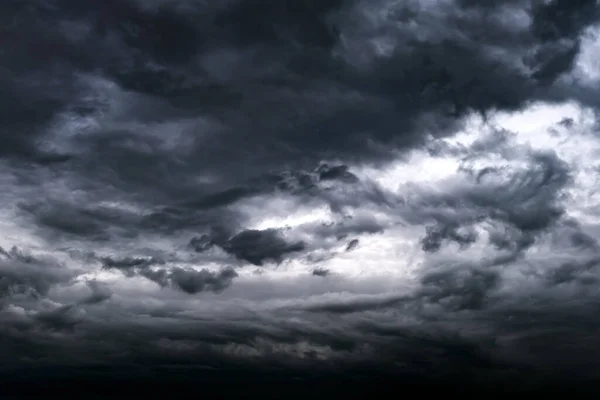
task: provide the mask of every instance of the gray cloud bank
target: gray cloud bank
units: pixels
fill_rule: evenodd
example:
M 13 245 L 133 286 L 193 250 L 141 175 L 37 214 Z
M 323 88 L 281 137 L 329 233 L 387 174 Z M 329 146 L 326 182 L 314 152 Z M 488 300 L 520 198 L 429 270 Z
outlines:
M 498 113 L 522 111 L 534 104 L 573 104 L 597 114 L 597 88 L 575 74 L 584 42 L 597 26 L 599 9 L 596 0 L 413 1 L 365 0 L 103 1 L 9 1 L 0 5 L 3 48 L 0 54 L 0 150 L 1 220 L 6 228 L 0 253 L 0 376 L 16 385 L 27 384 L 20 371 L 29 371 L 33 383 L 75 375 L 82 386 L 104 381 L 126 386 L 156 380 L 182 385 L 198 377 L 214 384 L 234 381 L 295 384 L 293 379 L 386 381 L 404 376 L 402 382 L 461 382 L 484 386 L 508 381 L 515 389 L 541 388 L 548 382 L 585 382 L 600 375 L 597 311 L 600 252 L 595 208 L 572 193 L 586 179 L 595 179 L 600 167 L 566 157 L 559 150 L 520 143 L 519 134 L 490 123 Z M 450 157 L 459 161 L 456 173 L 432 184 L 424 174 L 387 186 L 363 171 L 382 171 L 394 162 L 410 167 L 410 152 L 425 154 L 433 161 Z M 558 118 L 551 132 L 568 140 L 596 141 L 597 126 Z M 484 122 L 474 141 L 466 144 L 451 141 L 475 117 Z M 382 255 L 386 246 L 396 246 L 395 259 Z M 389 264 L 410 272 L 387 274 Z

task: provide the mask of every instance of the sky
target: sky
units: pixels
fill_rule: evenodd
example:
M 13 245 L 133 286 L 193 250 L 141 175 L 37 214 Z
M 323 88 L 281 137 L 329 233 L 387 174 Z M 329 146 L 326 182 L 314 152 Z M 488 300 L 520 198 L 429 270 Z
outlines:
M 471 390 L 502 387 L 508 390 L 587 390 L 600 375 L 600 192 L 600 62 L 600 8 L 597 0 L 3 0 L 0 15 L 0 380 L 19 394 L 32 387 L 80 396 L 83 390 L 153 390 L 188 387 L 200 394 L 237 389 L 267 397 L 281 390 L 322 390 L 332 398 L 346 388 L 365 388 L 376 382 Z

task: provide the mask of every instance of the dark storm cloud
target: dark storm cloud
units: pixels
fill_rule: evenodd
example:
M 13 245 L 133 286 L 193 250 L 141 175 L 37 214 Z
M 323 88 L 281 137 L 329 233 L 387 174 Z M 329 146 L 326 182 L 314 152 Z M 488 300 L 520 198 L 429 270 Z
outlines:
M 67 331 L 72 331 L 76 325 L 80 324 L 85 317 L 85 312 L 75 305 L 64 305 L 53 310 L 45 311 L 41 311 L 36 314 L 33 319 L 37 323 L 44 329 L 60 331 L 69 330 Z
M 99 257 L 99 260 L 106 269 L 120 270 L 127 277 L 141 276 L 163 287 L 170 285 L 175 288 L 189 294 L 194 294 L 206 291 L 218 293 L 227 288 L 238 275 L 233 268 L 227 267 L 215 272 L 204 268 L 198 271 L 190 268 L 170 267 L 165 265 L 165 261 L 152 257 L 127 257 L 123 258 Z M 88 283 L 94 292 L 84 303 L 90 304 L 103 301 L 112 296 L 111 292 L 96 282 Z
M 327 190 L 327 187 L 323 188 L 322 182 L 338 182 L 347 184 L 351 184 L 359 182 L 358 177 L 352 173 L 347 165 L 342 164 L 330 166 L 328 163 L 321 163 L 318 167 L 311 171 L 307 170 L 295 170 L 287 171 L 277 174 L 272 174 L 268 180 L 274 182 L 276 188 L 282 191 L 306 195 L 322 195 L 323 190 Z
M 579 221 L 572 219 L 565 218 L 564 223 L 564 227 L 566 228 L 565 237 L 568 238 L 568 242 L 570 246 L 583 250 L 598 250 L 599 248 L 598 240 L 591 235 L 582 231 L 582 225 Z
M 490 239 L 482 255 L 468 260 L 453 257 L 453 253 L 445 253 L 445 258 L 431 258 L 422 272 L 417 290 L 411 295 L 391 295 L 360 299 L 334 300 L 304 307 L 310 312 L 350 315 L 376 313 L 414 313 L 429 321 L 447 321 L 451 315 L 469 315 L 468 321 L 490 321 L 492 332 L 503 332 L 499 337 L 503 343 L 487 348 L 499 358 L 507 357 L 513 362 L 539 366 L 546 356 L 541 347 L 531 351 L 526 361 L 512 351 L 523 348 L 542 332 L 556 332 L 555 320 L 551 322 L 554 306 L 567 298 L 573 302 L 568 308 L 579 315 L 572 319 L 576 325 L 568 331 L 566 343 L 588 332 L 585 314 L 593 309 L 589 287 L 598 281 L 598 244 L 594 237 L 587 233 L 578 221 L 566 216 L 567 198 L 565 191 L 573 180 L 571 167 L 553 152 L 536 151 L 513 145 L 507 136 L 496 135 L 474 143 L 471 148 L 463 149 L 466 163 L 461 170 L 468 183 L 433 192 L 423 189 L 409 208 L 408 221 L 420 225 L 431 219 L 438 222 L 428 228 L 421 243 L 425 252 L 438 252 L 446 241 L 455 241 L 463 248 L 479 239 L 473 231 L 463 229 L 482 223 Z M 565 371 L 560 365 L 562 357 L 581 374 L 593 361 L 581 355 L 573 358 L 562 352 L 558 357 L 548 356 L 548 370 Z M 468 161 L 478 161 L 478 154 L 486 156 L 492 154 L 504 156 L 508 164 L 500 168 L 469 167 Z M 507 292 L 516 281 L 507 281 L 513 273 L 522 274 L 533 284 L 513 293 L 518 298 L 511 299 Z M 524 252 L 539 244 L 551 242 L 553 255 L 529 259 Z M 531 332 L 521 331 L 512 324 L 513 319 L 531 322 Z M 519 311 L 520 304 L 537 316 L 530 319 Z M 519 167 L 510 165 L 511 159 L 526 163 Z M 382 332 L 383 327 L 377 323 L 375 329 Z
M 48 227 L 53 231 L 83 237 L 89 237 L 98 240 L 104 240 L 108 239 L 105 229 L 106 225 L 92 214 L 83 209 L 73 208 L 66 204 L 53 204 L 50 202 L 39 202 L 41 203 L 21 204 L 22 211 L 33 216 L 37 225 L 43 227 Z
M 391 208 L 395 199 L 371 183 L 360 181 L 344 162 L 375 161 L 390 149 L 421 144 L 427 134 L 442 135 L 450 133 L 458 118 L 471 110 L 515 109 L 530 101 L 545 98 L 554 81 L 572 66 L 581 33 L 593 20 L 589 2 L 540 4 L 531 9 L 532 25 L 506 20 L 502 3 L 480 5 L 463 1 L 437 12 L 412 2 L 396 5 L 373 26 L 369 16 L 373 9 L 390 6 L 386 2 L 332 1 L 306 3 L 286 1 L 276 5 L 259 0 L 213 4 L 164 2 L 154 8 L 132 0 L 83 6 L 67 1 L 11 6 L 4 15 L 13 44 L 5 53 L 8 83 L 20 97 L 4 101 L 16 108 L 6 115 L 19 120 L 27 134 L 6 136 L 17 144 L 5 147 L 8 156 L 47 153 L 66 163 L 51 166 L 67 183 L 65 189 L 79 194 L 79 199 L 45 191 L 20 203 L 21 216 L 37 226 L 47 240 L 130 241 L 145 233 L 209 232 L 210 239 L 191 239 L 190 248 L 199 253 L 215 245 L 240 261 L 256 265 L 280 262 L 308 250 L 330 246 L 328 240 L 363 233 L 380 233 L 387 227 L 379 221 L 359 218 L 329 227 L 321 226 L 310 232 L 312 242 L 289 241 L 273 231 L 248 231 L 236 205 L 247 199 L 280 191 L 325 202 L 336 213 L 343 214 L 349 208 L 359 209 L 369 202 Z M 493 219 L 507 220 L 512 229 L 495 234 L 491 240 L 498 248 L 525 249 L 532 243 L 538 224 L 561 213 L 560 208 L 532 205 L 513 188 L 516 198 L 487 206 L 487 194 L 467 193 L 466 201 Z M 423 248 L 432 251 L 452 241 L 464 246 L 477 240 L 466 222 L 437 218 L 424 239 Z M 164 286 L 169 283 L 168 272 L 137 266 L 131 269 Z M 133 204 L 140 212 L 109 209 L 98 201 Z M 376 53 L 373 41 L 392 43 L 388 54 Z M 55 49 L 48 58 L 22 48 Z M 62 134 L 66 128 L 79 124 L 76 134 Z M 222 238 L 213 238 L 215 226 L 225 231 Z M 508 9 L 525 10 L 524 4 L 512 3 Z M 31 109 L 34 117 L 16 118 Z M 497 57 L 493 50 L 500 47 L 505 54 Z M 491 174 L 479 171 L 480 181 Z M 521 201 L 522 210 L 510 205 Z M 17 132 L 9 123 L 5 131 Z
M 22 128 L 6 127 L 6 138 L 16 144 L 3 147 L 8 156 L 43 151 L 43 143 L 53 144 L 57 160 L 71 160 L 61 168 L 72 168 L 81 176 L 72 182 L 75 188 L 90 180 L 126 193 L 134 194 L 155 206 L 172 206 L 183 198 L 193 199 L 179 210 L 187 218 L 204 224 L 208 209 L 230 205 L 257 191 L 255 178 L 265 179 L 272 169 L 302 168 L 333 156 L 350 160 L 383 153 L 381 145 L 410 146 L 421 143 L 426 134 L 448 134 L 456 117 L 472 110 L 515 109 L 530 101 L 544 98 L 553 81 L 571 68 L 582 31 L 596 19 L 594 0 L 538 2 L 531 10 L 524 6 L 529 2 L 491 3 L 484 7 L 467 1 L 441 7 L 439 13 L 413 2 L 394 5 L 356 1 L 286 2 L 240 1 L 217 4 L 163 2 L 153 8 L 131 1 L 82 6 L 66 0 L 50 3 L 13 3 L 3 14 L 11 45 L 5 53 L 7 83 L 16 87 L 2 93 L 19 93 L 20 100 L 5 98 L 4 104 L 17 108 L 6 115 L 28 125 Z M 44 128 L 58 115 L 68 115 L 72 124 L 85 117 L 99 122 L 84 135 L 49 137 Z M 71 223 L 38 216 L 49 226 L 93 238 L 102 237 L 102 227 L 88 218 L 69 218 Z M 148 133 L 153 124 L 171 121 L 177 140 L 186 145 L 166 145 L 166 134 L 156 137 Z M 318 173 L 321 179 L 356 180 L 343 166 L 323 167 Z M 529 26 L 504 18 L 506 10 L 530 12 L 532 22 Z M 373 26 L 367 16 L 378 7 L 391 7 Z M 372 43 L 379 41 L 392 44 L 388 54 L 378 54 Z M 94 76 L 118 84 L 101 88 L 85 77 Z M 115 95 L 128 97 L 127 107 L 117 112 Z M 164 212 L 156 216 L 177 224 L 178 217 Z M 184 128 L 190 118 L 200 118 L 206 123 Z M 213 183 L 198 183 L 198 173 L 210 175 Z M 53 52 L 47 57 L 40 57 L 49 48 Z M 506 53 L 497 57 L 494 48 Z M 142 110 L 156 110 L 145 116 Z
M 352 251 L 357 248 L 359 244 L 359 240 L 357 239 L 352 239 L 347 245 L 345 250 L 348 251 L 346 252 Z
M 194 253 L 206 255 L 211 249 L 220 249 L 244 263 L 260 266 L 270 263 L 279 264 L 287 260 L 302 258 L 308 254 L 308 261 L 312 251 L 330 249 L 351 235 L 374 234 L 383 232 L 387 225 L 371 217 L 363 215 L 353 216 L 346 215 L 337 222 L 318 222 L 306 224 L 293 228 L 289 227 L 273 228 L 261 230 L 253 229 L 245 229 L 235 233 L 229 228 L 209 228 L 208 233 L 192 237 L 186 247 Z M 316 195 L 316 205 L 330 205 L 337 202 L 335 195 L 327 196 Z M 358 239 L 353 239 L 346 244 L 346 251 L 353 251 L 358 245 Z M 352 202 L 345 202 L 342 198 L 339 202 L 350 207 L 360 208 Z M 295 239 L 299 234 L 303 240 Z M 367 200 L 362 204 L 367 204 Z
M 330 271 L 326 269 L 321 268 L 317 268 L 312 271 L 312 275 L 314 276 L 323 277 L 330 275 Z
M 152 258 L 130 257 L 123 258 L 101 257 L 100 260 L 105 268 L 110 269 L 114 269 L 125 270 L 133 268 L 144 268 L 149 266 L 159 264 L 157 265 L 164 264 L 163 260 Z
M 101 303 L 111 298 L 113 293 L 112 292 L 107 284 L 93 280 L 87 282 L 88 287 L 91 289 L 92 293 L 87 297 L 83 299 L 80 303 L 83 304 L 96 304 Z
M 0 160 L 7 177 L 2 203 L 18 212 L 14 218 L 50 243 L 102 253 L 82 257 L 85 272 L 144 278 L 158 284 L 151 298 L 130 280 L 123 286 L 93 281 L 72 301 L 53 301 L 67 293 L 51 290 L 79 275 L 55 261 L 16 250 L 0 251 L 0 370 L 19 365 L 50 366 L 124 363 L 124 377 L 155 365 L 179 366 L 186 374 L 201 361 L 212 371 L 251 370 L 264 377 L 282 371 L 347 371 L 364 365 L 357 377 L 381 371 L 468 379 L 509 370 L 511 379 L 528 366 L 593 375 L 599 366 L 590 349 L 597 348 L 597 293 L 600 253 L 595 235 L 567 217 L 564 192 L 573 181 L 571 168 L 557 154 L 518 147 L 506 131 L 468 145 L 435 144 L 426 149 L 433 156 L 453 155 L 463 159 L 458 177 L 439 190 L 415 183 L 402 194 L 390 193 L 348 166 L 378 164 L 439 137 L 453 134 L 470 112 L 515 111 L 538 100 L 591 102 L 593 91 L 567 90 L 561 80 L 573 69 L 584 31 L 599 19 L 594 0 L 402 2 L 354 0 L 123 1 L 10 1 L 0 5 L 0 34 L 4 38 L 0 61 Z M 401 220 L 420 231 L 412 238 L 422 266 L 410 291 L 361 297 L 349 292 L 371 285 L 367 280 L 323 279 L 331 270 L 310 265 L 304 281 L 278 282 L 269 276 L 243 277 L 246 264 L 262 266 L 305 256 L 310 262 L 339 245 L 347 258 L 360 252 L 358 235 L 378 235 Z M 267 199 L 295 200 L 292 206 L 325 206 L 339 219 L 331 223 L 318 222 L 291 229 L 251 229 L 248 219 L 271 216 Z M 159 255 L 117 256 L 141 243 Z M 316 299 L 304 296 L 303 289 L 337 295 Z M 479 166 L 487 156 L 500 157 L 504 163 Z M 219 256 L 220 270 L 203 268 Z M 116 373 L 112 370 L 95 376 L 99 381 Z M 402 284 L 384 276 L 388 287 Z
M 395 310 L 413 314 L 423 313 L 422 317 L 444 318 L 448 316 L 447 312 L 458 312 L 466 310 L 482 310 L 488 307 L 496 301 L 490 295 L 494 289 L 498 289 L 501 283 L 501 274 L 488 266 L 468 265 L 461 265 L 450 268 L 445 268 L 427 272 L 421 279 L 419 288 L 414 294 L 385 294 L 374 296 L 353 297 L 318 302 L 304 306 L 303 309 L 313 313 L 352 314 L 370 312 L 383 312 L 391 310 Z M 428 312 L 427 308 L 442 311 Z
M 357 182 L 358 178 L 350 172 L 348 167 L 343 165 L 336 166 L 330 167 L 326 164 L 320 166 L 318 170 L 320 180 L 340 180 L 348 182 Z
M 288 241 L 285 236 L 283 230 L 273 229 L 267 229 L 265 230 L 244 230 L 236 234 L 230 235 L 221 230 L 212 230 L 210 234 L 206 234 L 194 237 L 189 242 L 188 247 L 198 253 L 202 253 L 215 246 L 219 247 L 227 253 L 242 261 L 255 265 L 260 266 L 267 262 L 281 263 L 287 257 L 291 254 L 303 251 L 306 247 L 306 244 L 300 241 Z
M 547 278 L 551 285 L 558 285 L 568 283 L 575 283 L 581 285 L 593 285 L 597 284 L 600 278 L 597 274 L 597 267 L 600 266 L 600 258 L 596 256 L 590 259 L 572 260 L 563 263 L 549 271 Z
M 49 240 L 86 240 L 106 242 L 116 238 L 135 238 L 143 227 L 149 230 L 153 230 L 151 222 L 155 211 L 151 209 L 142 214 L 126 210 L 106 206 L 98 203 L 112 196 L 98 193 L 95 187 L 88 192 L 79 190 L 73 186 L 62 189 L 53 188 L 31 200 L 21 200 L 18 204 L 18 209 L 21 217 L 35 225 L 39 233 Z M 173 225 L 177 224 L 174 218 L 168 221 Z M 39 184 L 34 177 L 32 183 Z
M 279 263 L 283 261 L 284 257 L 288 254 L 298 252 L 304 250 L 305 244 L 301 242 L 287 242 L 280 231 L 273 229 L 267 230 L 246 230 L 237 234 L 221 245 L 224 250 L 237 258 L 259 266 L 267 261 L 271 261 Z
M 343 299 L 335 301 L 328 301 L 306 306 L 306 310 L 310 312 L 320 313 L 341 314 L 349 314 L 375 310 L 387 309 L 390 307 L 398 306 L 410 299 L 410 298 L 404 295 L 390 295 L 386 296 L 381 296 L 365 298 L 357 298 Z
M 14 247 L 9 251 L 2 250 L 2 257 L 0 257 L 0 297 L 10 297 L 16 295 L 21 295 L 36 298 L 40 296 L 45 296 L 53 285 L 70 282 L 71 278 L 75 277 L 75 273 L 67 269 L 55 260 L 46 257 L 38 258 Z
M 426 229 L 426 236 L 421 239 L 421 243 L 423 251 L 430 252 L 435 252 L 439 250 L 444 241 L 452 241 L 458 243 L 461 249 L 467 247 L 477 240 L 477 236 L 476 232 L 460 232 L 457 224 L 450 223 L 442 226 L 428 226 Z
M 200 236 L 193 237 L 188 244 L 189 248 L 198 253 L 204 252 L 211 248 L 214 244 L 213 239 L 209 235 L 205 234 Z
M 358 217 L 346 216 L 343 220 L 339 222 L 321 223 L 317 226 L 311 227 L 310 232 L 314 235 L 317 240 L 323 240 L 329 238 L 334 238 L 337 240 L 342 240 L 346 238 L 350 235 L 373 234 L 382 233 L 385 229 L 385 225 L 381 222 L 374 219 L 376 218 L 359 216 Z
M 456 191 L 433 195 L 425 194 L 420 202 L 410 208 L 412 212 L 408 217 L 412 222 L 423 223 L 433 218 L 437 223 L 426 228 L 426 234 L 421 239 L 422 249 L 427 252 L 437 252 L 445 242 L 456 242 L 462 250 L 477 241 L 477 234 L 472 228 L 473 224 L 485 222 L 489 223 L 489 242 L 498 249 L 507 250 L 514 257 L 533 245 L 537 236 L 544 233 L 565 215 L 565 190 L 572 181 L 571 167 L 554 152 L 532 150 L 511 145 L 506 136 L 495 133 L 491 136 L 475 142 L 470 148 L 464 150 L 466 164 L 461 167 L 461 173 L 465 173 L 472 183 Z M 490 152 L 494 154 L 501 155 L 509 160 L 515 157 L 523 157 L 523 161 L 527 163 L 525 168 L 506 167 L 471 167 L 468 162 Z M 507 262 L 513 258 L 508 257 L 503 262 Z
M 563 118 L 559 123 L 559 125 L 569 129 L 573 127 L 575 122 L 574 121 L 572 118 Z
M 492 270 L 463 268 L 453 271 L 444 271 L 429 273 L 422 279 L 423 287 L 421 295 L 426 297 L 430 302 L 443 305 L 446 307 L 458 309 L 465 309 L 482 308 L 489 294 L 489 291 L 495 288 L 500 282 L 500 277 L 498 272 Z
M 218 293 L 227 288 L 238 275 L 232 268 L 226 268 L 218 272 L 213 272 L 203 269 L 199 271 L 176 268 L 171 271 L 171 280 L 178 288 L 187 293 L 192 294 L 198 293 L 207 290 Z

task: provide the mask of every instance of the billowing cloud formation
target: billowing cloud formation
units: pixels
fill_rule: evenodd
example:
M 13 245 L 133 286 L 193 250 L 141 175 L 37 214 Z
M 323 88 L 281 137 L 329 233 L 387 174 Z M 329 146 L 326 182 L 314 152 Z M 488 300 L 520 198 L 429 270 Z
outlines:
M 532 389 L 548 382 L 581 382 L 598 376 L 596 305 L 600 256 L 598 206 L 598 65 L 593 56 L 598 45 L 599 8 L 596 0 L 408 0 L 348 0 L 118 1 L 11 1 L 0 5 L 3 47 L 0 57 L 0 183 L 2 190 L 0 212 L 0 381 L 43 384 L 60 375 L 83 382 L 186 384 L 206 376 L 206 383 L 241 381 L 244 374 L 261 386 L 265 375 L 287 384 L 312 377 L 322 383 L 341 379 L 368 382 L 466 382 Z
M 62 268 L 53 260 L 39 259 L 23 252 L 17 248 L 13 247 L 10 251 L 6 251 L 0 248 L 0 254 L 2 258 L 0 262 L 0 280 L 1 286 L 0 296 L 22 295 L 35 297 L 47 295 L 50 289 L 53 284 L 62 283 L 70 280 L 75 275 Z

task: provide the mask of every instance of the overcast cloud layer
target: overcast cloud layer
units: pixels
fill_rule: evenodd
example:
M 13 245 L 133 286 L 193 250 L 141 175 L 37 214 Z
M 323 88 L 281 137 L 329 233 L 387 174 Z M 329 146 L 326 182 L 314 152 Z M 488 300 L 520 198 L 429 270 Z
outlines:
M 3 0 L 0 11 L 0 380 L 23 383 L 70 382 L 61 389 L 74 391 L 75 384 L 129 383 L 147 387 L 158 382 L 203 383 L 251 382 L 261 387 L 306 379 L 454 383 L 471 385 L 504 384 L 516 390 L 600 379 L 600 193 L 600 136 L 597 116 L 600 109 L 599 8 L 597 0 L 212 0 Z

